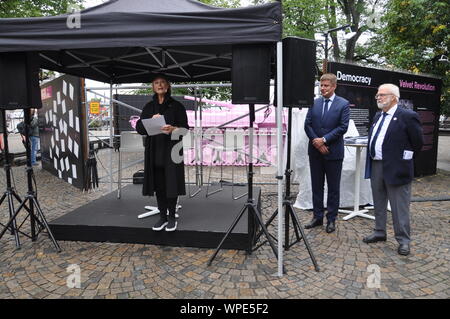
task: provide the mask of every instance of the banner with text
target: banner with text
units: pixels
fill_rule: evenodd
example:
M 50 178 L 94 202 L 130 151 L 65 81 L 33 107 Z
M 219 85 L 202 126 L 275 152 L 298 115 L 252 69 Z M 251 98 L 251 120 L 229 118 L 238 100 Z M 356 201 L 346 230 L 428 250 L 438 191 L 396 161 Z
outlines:
M 336 94 L 349 100 L 351 109 L 351 117 L 354 121 L 360 135 L 364 136 L 368 134 L 369 127 L 375 114 L 378 110 L 374 96 L 377 92 L 378 86 L 384 83 L 391 83 L 397 85 L 400 89 L 400 97 L 399 106 L 413 110 L 418 113 L 422 123 L 424 138 L 424 145 L 421 152 L 415 158 L 415 175 L 418 176 L 435 174 L 437 161 L 439 119 L 440 109 L 440 98 L 442 86 L 442 81 L 438 78 L 421 75 L 377 69 L 342 63 L 332 62 L 328 64 L 328 71 L 337 75 L 338 85 Z

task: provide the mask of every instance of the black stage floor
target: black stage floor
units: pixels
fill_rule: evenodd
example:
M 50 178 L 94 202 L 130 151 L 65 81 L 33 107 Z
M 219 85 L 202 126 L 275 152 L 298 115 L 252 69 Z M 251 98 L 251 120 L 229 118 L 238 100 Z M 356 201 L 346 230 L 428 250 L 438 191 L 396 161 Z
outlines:
M 155 233 L 151 228 L 159 220 L 159 214 L 142 219 L 136 217 L 145 212 L 144 206 L 149 205 L 156 206 L 156 199 L 152 197 L 144 197 L 141 192 L 142 186 L 132 184 L 122 188 L 121 199 L 117 199 L 117 193 L 113 192 L 87 204 L 49 223 L 56 240 L 151 244 L 173 246 L 208 248 L 216 248 L 230 226 L 247 201 L 246 196 L 238 200 L 232 200 L 231 186 L 224 186 L 222 191 L 206 198 L 206 187 L 195 197 L 184 196 L 180 197 L 180 203 L 182 207 L 178 212 L 179 216 L 177 230 L 173 232 L 160 231 Z M 254 226 L 253 220 L 248 220 L 247 211 L 242 218 L 224 244 L 222 248 L 246 250 L 251 246 L 251 239 L 254 235 Z M 254 188 L 254 197 L 257 201 L 259 207 L 261 192 L 260 188 Z M 247 187 L 237 187 L 236 193 L 240 194 L 246 191 Z

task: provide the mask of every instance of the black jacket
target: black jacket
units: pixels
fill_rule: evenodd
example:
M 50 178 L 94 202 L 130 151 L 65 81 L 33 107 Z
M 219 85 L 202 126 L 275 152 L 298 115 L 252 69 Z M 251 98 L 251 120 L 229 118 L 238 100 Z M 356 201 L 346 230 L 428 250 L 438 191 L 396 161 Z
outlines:
M 388 127 L 382 144 L 383 166 L 383 176 L 386 183 L 390 185 L 404 185 L 410 183 L 414 176 L 414 163 L 413 159 L 404 159 L 404 151 L 413 151 L 415 158 L 422 148 L 423 144 L 423 133 L 421 123 L 418 114 L 412 110 L 404 109 L 398 106 Z M 369 132 L 369 137 L 366 158 L 365 178 L 370 178 L 372 173 L 372 162 L 369 153 L 372 132 L 382 112 L 378 112 L 375 116 Z
M 166 174 L 166 193 L 168 198 L 171 198 L 186 194 L 185 188 L 184 165 L 183 161 L 176 163 L 171 156 L 172 150 L 180 149 L 179 154 L 182 159 L 183 153 L 182 145 L 177 144 L 182 142 L 182 136 L 172 140 L 172 134 L 166 135 L 162 133 L 162 135 L 150 136 L 146 136 L 145 147 L 145 155 L 144 174 L 143 195 L 153 196 L 155 191 L 154 181 L 155 159 L 153 152 L 162 152 L 164 159 L 164 166 Z M 141 119 L 147 119 L 158 113 L 164 116 L 166 123 L 179 128 L 189 129 L 186 110 L 182 104 L 169 96 L 164 100 L 163 104 L 159 105 L 155 94 L 153 100 L 145 105 L 141 114 Z M 138 120 L 136 126 L 137 132 L 142 135 L 148 135 L 141 121 L 142 120 Z M 162 149 L 155 149 L 155 141 L 158 137 L 158 147 Z

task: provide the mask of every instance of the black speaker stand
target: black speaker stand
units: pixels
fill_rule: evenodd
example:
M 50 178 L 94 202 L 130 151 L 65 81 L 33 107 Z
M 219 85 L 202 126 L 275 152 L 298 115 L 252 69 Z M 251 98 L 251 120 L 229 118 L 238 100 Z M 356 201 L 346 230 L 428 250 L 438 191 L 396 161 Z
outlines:
M 255 108 L 254 104 L 250 104 L 249 107 L 250 112 L 249 113 L 250 120 L 249 133 L 249 148 L 250 152 L 249 157 L 248 182 L 248 186 L 247 201 L 231 225 L 208 262 L 208 266 L 210 266 L 212 262 L 222 247 L 225 241 L 231 233 L 246 211 L 248 212 L 248 216 L 253 218 L 253 220 L 256 220 L 258 224 L 261 228 L 267 239 L 277 259 L 278 259 L 278 255 L 277 250 L 265 225 L 262 220 L 262 214 L 256 204 L 253 198 L 253 174 L 254 176 L 253 167 L 253 124 L 255 120 Z M 253 246 L 256 241 L 252 239 L 246 253 L 250 254 L 258 248 L 254 249 L 253 250 Z
M 61 252 L 61 248 L 55 239 L 52 233 L 38 202 L 36 194 L 33 188 L 33 179 L 34 175 L 31 163 L 31 159 L 30 138 L 29 134 L 30 130 L 30 110 L 26 109 L 24 112 L 25 134 L 25 142 L 27 162 L 27 166 L 26 170 L 27 174 L 28 191 L 26 196 L 17 209 L 10 215 L 10 219 L 3 229 L 0 234 L 0 239 L 2 238 L 8 229 L 11 229 L 15 236 L 17 249 L 20 249 L 20 241 L 18 235 L 19 232 L 32 240 L 33 242 L 36 241 L 38 236 L 41 231 L 46 230 L 55 247 L 57 252 Z M 30 220 L 31 228 L 31 236 L 20 231 L 20 229 L 29 216 Z M 28 214 L 24 219 L 21 225 L 17 227 L 16 220 L 17 216 L 24 208 Z M 5 140 L 5 152 L 7 149 L 7 140 Z M 10 209 L 14 207 L 10 203 Z
M 283 208 L 285 211 L 285 219 L 284 223 L 285 227 L 285 240 L 284 249 L 287 251 L 293 246 L 303 239 L 305 245 L 307 249 L 316 271 L 321 271 L 317 263 L 300 221 L 296 213 L 292 204 L 291 191 L 291 178 L 292 170 L 290 169 L 291 147 L 292 110 L 293 109 L 289 107 L 287 141 L 287 160 L 285 174 L 286 181 L 285 184 L 285 194 L 283 200 Z M 265 226 L 267 228 L 278 214 L 278 208 L 268 220 Z M 295 233 L 295 240 L 291 242 L 290 234 L 291 222 Z M 261 235 L 261 231 L 256 238 L 259 239 Z
M 6 117 L 5 110 L 1 109 L 1 115 L 2 123 L 0 124 L 4 130 L 4 166 L 6 181 L 6 190 L 0 199 L 0 208 L 5 200 L 7 200 L 10 219 L 14 214 L 15 210 L 14 205 L 14 199 L 18 201 L 19 203 L 23 203 L 22 199 L 18 195 L 15 190 L 12 186 L 11 179 L 12 181 L 11 172 L 11 167 L 9 150 L 8 141 L 8 135 L 6 123 Z M 18 248 L 20 248 L 20 240 L 18 235 L 15 218 L 12 222 L 12 226 L 6 227 L 4 228 L 6 229 L 10 228 L 11 234 L 15 236 L 16 246 Z M 0 224 L 3 228 L 6 225 Z

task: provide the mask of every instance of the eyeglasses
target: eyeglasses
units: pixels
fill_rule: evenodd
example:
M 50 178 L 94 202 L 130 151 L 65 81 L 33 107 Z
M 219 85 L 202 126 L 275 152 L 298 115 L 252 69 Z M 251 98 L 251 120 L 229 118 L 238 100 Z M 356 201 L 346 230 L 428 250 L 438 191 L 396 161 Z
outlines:
M 379 99 L 379 98 L 391 95 L 394 95 L 392 94 L 376 94 L 375 97 L 375 99 Z

